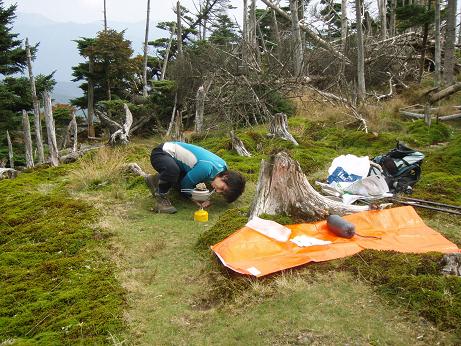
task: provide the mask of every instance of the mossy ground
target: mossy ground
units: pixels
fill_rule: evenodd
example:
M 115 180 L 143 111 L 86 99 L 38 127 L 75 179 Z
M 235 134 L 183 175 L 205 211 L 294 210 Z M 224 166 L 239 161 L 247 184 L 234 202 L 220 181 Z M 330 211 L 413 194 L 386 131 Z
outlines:
M 118 336 L 124 327 L 122 317 L 124 294 L 114 275 L 114 266 L 107 257 L 102 256 L 98 248 L 108 235 L 101 230 L 92 227 L 97 220 L 97 211 L 87 203 L 73 198 L 66 192 L 65 177 L 74 166 L 70 165 L 65 167 L 41 169 L 28 173 L 24 173 L 14 180 L 2 181 L 0 185 L 0 225 L 1 229 L 0 242 L 0 342 L 14 341 L 15 344 L 30 344 L 55 345 L 80 343 L 85 344 L 103 344 L 108 342 L 111 336 Z
M 301 117 L 289 118 L 290 131 L 301 145 L 297 147 L 286 141 L 267 138 L 265 126 L 236 131 L 253 157 L 242 158 L 232 151 L 227 133 L 212 134 L 192 140 L 221 155 L 232 169 L 241 170 L 249 180 L 245 195 L 230 207 L 216 197 L 207 223 L 195 223 L 192 217 L 196 207 L 175 194 L 171 198 L 180 211 L 174 215 L 151 214 L 153 201 L 142 179 L 124 171 L 124 164 L 135 161 L 150 173 L 149 152 L 161 139 L 138 140 L 127 148 L 105 149 L 87 155 L 78 164 L 62 168 L 41 170 L 0 184 L 0 193 L 8 198 L 0 201 L 2 233 L 2 292 L 7 292 L 1 299 L 1 341 L 12 339 L 22 343 L 57 344 L 105 344 L 123 340 L 131 344 L 155 345 L 174 344 L 278 345 L 295 344 L 456 344 L 461 340 L 458 332 L 460 304 L 459 278 L 444 278 L 438 274 L 440 254 L 412 255 L 367 251 L 346 259 L 305 266 L 260 279 L 246 278 L 226 270 L 210 252 L 209 246 L 225 238 L 246 222 L 246 212 L 252 199 L 261 161 L 274 151 L 285 149 L 297 160 L 309 178 L 326 179 L 328 165 L 335 156 L 349 153 L 372 156 L 388 152 L 400 139 L 426 154 L 422 180 L 415 186 L 415 195 L 459 204 L 456 188 L 460 171 L 456 155 L 459 151 L 459 133 L 443 125 L 435 125 L 427 129 L 421 121 L 388 120 L 389 128 L 365 133 L 326 121 L 309 121 Z M 458 244 L 461 240 L 457 231 L 461 225 L 459 218 L 420 211 L 427 223 Z M 276 216 L 276 222 L 292 223 L 286 216 Z M 116 264 L 115 274 L 108 258 Z M 14 299 L 21 302 L 16 306 L 11 303 Z

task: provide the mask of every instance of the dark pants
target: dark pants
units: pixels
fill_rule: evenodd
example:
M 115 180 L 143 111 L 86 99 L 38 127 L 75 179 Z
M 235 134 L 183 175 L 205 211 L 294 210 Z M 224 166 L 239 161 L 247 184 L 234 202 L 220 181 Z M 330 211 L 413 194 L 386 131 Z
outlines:
M 164 144 L 160 144 L 160 145 L 153 149 L 150 157 L 152 166 L 159 174 L 159 192 L 163 194 L 168 192 L 171 187 L 180 181 L 181 177 L 184 175 L 177 163 L 168 153 L 164 152 L 162 148 Z

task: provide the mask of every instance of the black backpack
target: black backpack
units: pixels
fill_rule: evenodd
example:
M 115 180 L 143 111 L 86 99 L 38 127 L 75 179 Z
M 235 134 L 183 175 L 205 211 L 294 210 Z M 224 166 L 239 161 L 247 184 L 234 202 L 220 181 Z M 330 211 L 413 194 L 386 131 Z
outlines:
M 425 155 L 408 147 L 399 141 L 395 148 L 390 151 L 386 154 L 377 156 L 371 160 L 382 168 L 382 172 L 377 172 L 373 165 L 370 170 L 370 174 L 383 174 L 391 192 L 399 192 L 412 193 L 412 186 L 420 179 L 421 173 L 421 166 Z

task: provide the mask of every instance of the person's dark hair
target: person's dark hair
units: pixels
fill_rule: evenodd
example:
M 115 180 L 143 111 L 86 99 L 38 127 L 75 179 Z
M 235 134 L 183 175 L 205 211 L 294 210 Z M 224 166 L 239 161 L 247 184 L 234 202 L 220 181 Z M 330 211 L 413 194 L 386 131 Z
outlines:
M 218 174 L 217 176 L 222 178 L 227 184 L 228 188 L 223 194 L 224 197 L 227 202 L 230 203 L 234 201 L 244 192 L 245 186 L 246 181 L 244 176 L 240 173 L 236 171 L 228 170 Z

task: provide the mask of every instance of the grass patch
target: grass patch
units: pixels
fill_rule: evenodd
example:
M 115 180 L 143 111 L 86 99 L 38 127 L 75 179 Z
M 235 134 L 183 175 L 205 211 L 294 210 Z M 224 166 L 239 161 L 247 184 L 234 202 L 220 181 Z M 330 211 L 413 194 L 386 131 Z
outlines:
M 0 243 L 0 290 L 2 294 L 0 298 L 0 341 L 12 340 L 23 343 L 36 342 L 43 344 L 73 344 L 77 342 L 89 344 L 106 344 L 110 335 L 119 335 L 124 326 L 122 321 L 123 291 L 114 276 L 114 268 L 108 259 L 102 256 L 98 250 L 99 244 L 95 237 L 96 230 L 103 238 L 107 236 L 91 226 L 98 220 L 95 210 L 87 203 L 71 198 L 65 191 L 62 176 L 67 174 L 71 166 L 57 168 L 39 169 L 35 172 L 22 174 L 14 180 L 2 181 L 0 185 L 0 195 L 4 196 L 0 202 L 0 222 L 1 226 Z

